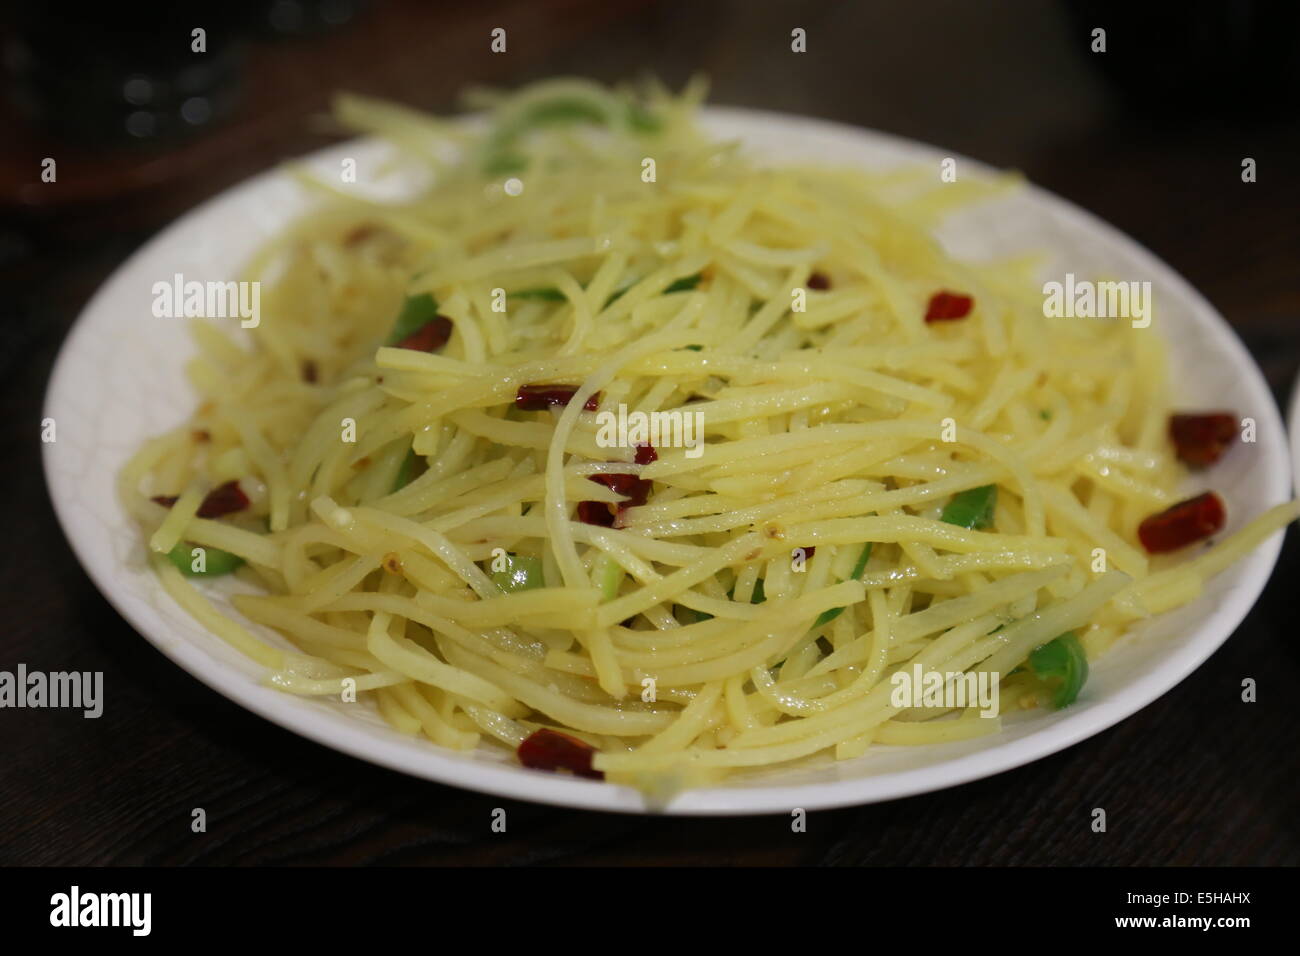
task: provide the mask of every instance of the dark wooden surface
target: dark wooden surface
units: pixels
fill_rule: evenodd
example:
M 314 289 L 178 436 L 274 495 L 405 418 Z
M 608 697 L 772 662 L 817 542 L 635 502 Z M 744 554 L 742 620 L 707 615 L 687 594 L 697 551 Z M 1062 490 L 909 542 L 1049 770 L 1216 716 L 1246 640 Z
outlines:
M 938 794 L 809 816 L 807 833 L 793 834 L 787 817 L 695 820 L 623 817 L 515 803 L 407 778 L 320 748 L 242 711 L 170 664 L 116 615 L 79 568 L 55 523 L 40 469 L 38 431 L 44 386 L 61 340 L 88 296 L 133 249 L 186 207 L 276 160 L 324 141 L 309 119 L 338 85 L 445 110 L 463 82 L 513 83 L 565 71 L 616 79 L 650 69 L 675 85 L 696 69 L 712 75 L 714 101 L 809 113 L 911 136 L 1026 172 L 1031 179 L 1085 206 L 1141 240 L 1198 286 L 1237 328 L 1283 402 L 1300 363 L 1300 146 L 1294 100 L 1248 111 L 1227 98 L 1189 97 L 1155 106 L 1106 82 L 1089 59 L 1086 32 L 1052 3 L 605 3 L 570 0 L 558 5 L 377 3 L 336 34 L 254 46 L 241 107 L 209 139 L 166 156 L 121 156 L 49 144 L 7 112 L 0 182 L 3 359 L 0 363 L 0 491 L 5 533 L 0 555 L 0 669 L 103 670 L 108 704 L 98 721 L 59 711 L 0 710 L 0 862 L 35 864 L 793 864 L 1299 864 L 1300 643 L 1293 607 L 1300 552 L 1293 535 L 1265 595 L 1224 648 L 1172 692 L 1119 726 L 1033 765 Z M 33 194 L 34 159 L 52 150 L 78 161 L 62 198 Z M 496 24 L 510 28 L 509 54 L 489 55 L 485 35 Z M 809 53 L 795 57 L 787 44 L 794 25 L 809 30 Z M 1108 833 L 1091 833 L 1089 812 L 1100 805 L 1109 813 Z M 508 810 L 508 833 L 492 834 L 489 813 L 498 805 Z M 1259 680 L 1259 703 L 1238 700 L 1243 677 Z M 1239 162 L 1255 157 L 1260 181 L 1243 185 Z M 1112 20 L 1110 48 L 1139 43 Z M 208 812 L 207 834 L 189 830 L 194 807 Z M 147 161 L 155 186 L 132 176 Z

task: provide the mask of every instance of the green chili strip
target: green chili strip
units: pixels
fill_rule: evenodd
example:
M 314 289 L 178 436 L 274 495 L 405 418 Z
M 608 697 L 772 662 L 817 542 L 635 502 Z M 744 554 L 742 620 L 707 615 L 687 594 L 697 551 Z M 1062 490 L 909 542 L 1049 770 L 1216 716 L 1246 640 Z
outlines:
M 616 597 L 625 574 L 624 570 L 618 563 L 602 553 L 593 564 L 593 577 L 602 594 L 602 602 L 608 602 Z
M 186 576 L 214 577 L 229 574 L 244 563 L 244 559 L 227 551 L 207 546 L 197 546 L 189 542 L 181 541 L 167 555 L 168 560 Z M 204 571 L 193 570 L 193 558 L 192 551 L 199 547 L 204 553 Z
M 663 122 L 661 118 L 638 103 L 632 101 L 628 108 L 628 120 L 631 127 L 639 132 L 646 133 L 659 133 L 663 127 Z
M 701 272 L 676 280 L 664 289 L 664 294 L 671 294 L 684 291 L 690 291 L 695 289 L 699 284 L 702 278 Z
M 763 603 L 766 599 L 763 579 L 760 578 L 756 580 L 751 596 L 750 604 L 756 604 Z M 713 615 L 698 610 L 693 612 L 695 613 L 697 622 L 713 619 Z M 734 600 L 735 587 L 728 591 L 728 598 Z
M 398 469 L 391 491 L 396 492 L 411 482 L 415 476 L 415 472 L 419 456 L 417 456 L 413 449 L 408 449 L 407 453 Z
M 538 287 L 508 293 L 510 298 L 552 302 L 565 302 L 568 298 L 556 287 Z M 663 295 L 696 289 L 702 277 L 699 273 L 676 280 L 664 289 Z M 632 282 L 620 289 L 614 291 L 605 302 L 606 307 L 627 292 L 636 282 Z M 687 346 L 699 350 L 699 346 Z
M 504 592 L 508 593 L 544 587 L 543 565 L 539 557 L 508 554 L 505 559 L 507 566 L 506 570 L 491 572 L 490 576 L 493 582 Z
M 1053 709 L 1061 709 L 1073 703 L 1087 679 L 1089 671 L 1087 657 L 1082 645 L 1075 633 L 1070 631 L 1035 649 L 1029 656 L 1028 661 L 1035 675 L 1054 689 L 1050 701 Z
M 870 558 L 873 542 L 866 542 L 853 569 L 850 580 L 855 580 L 861 577 Z M 814 629 L 821 627 L 837 618 L 845 609 L 844 607 L 826 609 L 814 622 Z
M 384 343 L 389 346 L 394 346 L 419 330 L 438 316 L 438 305 L 431 295 L 426 293 L 406 298 L 392 330 Z
M 544 287 L 521 290 L 509 293 L 510 298 L 555 302 L 566 302 L 566 297 L 559 289 L 552 287 Z
M 997 485 L 986 485 L 961 492 L 953 496 L 943 510 L 941 517 L 941 521 L 972 530 L 984 530 L 992 525 L 997 496 Z
M 633 131 L 641 133 L 656 133 L 662 129 L 662 119 L 636 102 L 622 102 L 616 97 L 586 96 L 579 94 L 564 94 L 530 104 L 495 130 L 489 138 L 483 160 L 483 169 L 490 175 L 517 172 L 527 167 L 528 159 L 517 147 L 519 139 L 531 130 L 549 126 L 585 123 L 601 126 L 616 126 L 621 120 Z

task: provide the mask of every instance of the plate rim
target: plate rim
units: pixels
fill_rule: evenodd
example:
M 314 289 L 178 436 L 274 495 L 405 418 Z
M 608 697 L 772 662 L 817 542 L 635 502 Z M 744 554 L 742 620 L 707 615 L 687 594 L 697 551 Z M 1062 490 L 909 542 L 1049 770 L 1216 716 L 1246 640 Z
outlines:
M 82 567 L 105 599 L 133 629 L 191 677 L 254 714 L 313 742 L 388 769 L 441 784 L 512 799 L 588 810 L 682 816 L 745 816 L 866 805 L 955 787 L 1011 770 L 1069 748 L 1144 709 L 1182 682 L 1233 635 L 1271 578 L 1282 546 L 1284 530 L 1271 535 L 1242 560 L 1242 583 L 1200 623 L 1194 640 L 1177 645 L 1158 669 L 1148 669 L 1120 693 L 1073 714 L 1064 714 L 1038 731 L 932 765 L 821 783 L 702 788 L 685 791 L 663 807 L 651 807 L 633 788 L 533 771 L 504 763 L 471 760 L 428 742 L 419 761 L 407 760 L 402 747 L 377 747 L 372 725 L 338 712 L 325 716 L 209 657 L 206 668 L 189 659 L 201 650 L 188 642 L 168 640 L 156 633 L 157 626 L 121 599 L 106 569 L 90 557 L 52 477 L 54 445 L 42 443 L 44 482 L 62 531 Z M 1255 396 L 1262 416 L 1259 431 L 1286 440 L 1280 411 L 1257 363 L 1222 314 L 1193 284 L 1136 239 L 1068 199 L 1026 180 L 1022 187 L 1036 202 L 1061 209 L 1122 250 L 1133 262 L 1172 283 L 1212 319 L 1211 328 L 1233 353 L 1234 365 L 1249 370 L 1246 386 Z M 282 162 L 221 190 L 168 223 L 113 270 L 86 303 L 61 344 L 45 390 L 41 417 L 56 417 L 54 405 L 66 390 L 71 356 L 115 281 L 161 250 L 187 225 L 204 218 L 217 205 L 236 201 L 236 195 L 287 175 Z M 747 108 L 708 106 L 701 111 L 701 123 L 777 124 L 796 134 L 799 127 L 891 147 L 921 156 L 950 156 L 987 174 L 996 167 L 925 142 L 874 129 L 807 116 Z M 1277 455 L 1277 467 L 1266 475 L 1271 492 L 1291 497 L 1291 455 Z M 364 136 L 317 149 L 299 159 L 310 162 L 374 139 Z

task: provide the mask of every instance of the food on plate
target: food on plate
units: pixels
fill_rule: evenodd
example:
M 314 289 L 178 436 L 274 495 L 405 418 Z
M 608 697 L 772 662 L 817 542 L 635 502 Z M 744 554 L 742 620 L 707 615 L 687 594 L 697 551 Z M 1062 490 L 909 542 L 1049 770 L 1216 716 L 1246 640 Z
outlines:
M 347 178 L 299 171 L 321 203 L 254 256 L 243 279 L 261 282 L 261 319 L 251 328 L 196 321 L 199 351 L 188 367 L 199 405 L 186 424 L 145 444 L 121 475 L 121 491 L 166 591 L 212 631 L 266 667 L 268 683 L 292 694 L 370 698 L 393 728 L 453 749 L 506 746 L 528 767 L 624 782 L 653 791 L 713 783 L 738 770 L 996 733 L 1009 710 L 1069 708 L 1087 691 L 1088 665 L 1141 620 L 1195 599 L 1205 581 L 1297 516 L 1294 502 L 1263 511 L 1225 539 L 1226 505 L 1213 489 L 1215 462 L 1239 454 L 1237 411 L 1172 409 L 1160 324 L 1046 316 L 1034 257 L 972 264 L 949 256 L 932 233 L 953 209 L 1017 188 L 1015 177 L 943 179 L 931 168 L 856 169 L 780 164 L 704 135 L 694 121 L 702 90 L 612 89 L 560 79 L 476 101 L 486 116 L 467 125 L 349 96 L 337 103 L 344 124 L 393 144 L 391 167 Z M 391 172 L 407 189 L 398 199 L 366 188 Z M 237 618 L 214 607 L 212 586 L 230 592 Z M 909 680 L 938 693 L 899 695 Z

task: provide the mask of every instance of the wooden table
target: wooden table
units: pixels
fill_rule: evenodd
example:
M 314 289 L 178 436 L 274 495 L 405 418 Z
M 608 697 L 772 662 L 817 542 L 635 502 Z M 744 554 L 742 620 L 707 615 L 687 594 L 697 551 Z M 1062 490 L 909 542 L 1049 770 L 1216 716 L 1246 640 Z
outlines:
M 57 527 L 43 484 L 38 436 L 42 395 L 60 341 L 89 295 L 130 252 L 182 210 L 258 169 L 329 139 L 310 119 L 337 86 L 446 110 L 466 82 L 512 83 L 575 71 L 611 80 L 651 69 L 676 86 L 696 69 L 711 74 L 716 102 L 800 112 L 887 130 L 1024 171 L 1031 179 L 1090 209 L 1149 246 L 1206 294 L 1238 330 L 1283 402 L 1300 363 L 1300 169 L 1295 105 L 1244 118 L 1230 101 L 1184 111 L 1134 108 L 1090 64 L 1086 32 L 1057 5 L 1023 2 L 894 5 L 595 2 L 555 3 L 375 3 L 335 33 L 252 45 L 242 103 L 222 126 L 169 154 L 127 156 L 51 144 L 8 114 L 0 178 L 0 275 L 4 279 L 0 496 L 7 545 L 0 554 L 0 669 L 103 670 L 108 706 L 98 721 L 59 711 L 0 711 L 0 861 L 39 864 L 209 863 L 916 864 L 1296 864 L 1300 662 L 1293 598 L 1300 553 L 1293 536 L 1261 601 L 1223 649 L 1169 694 L 1119 726 L 1033 765 L 948 791 L 881 805 L 812 814 L 804 834 L 793 834 L 787 817 L 698 820 L 615 816 L 515 803 L 403 777 L 335 753 L 253 717 L 173 666 L 120 619 L 79 568 Z M 33 161 L 54 148 L 69 159 L 63 195 L 32 193 Z M 487 30 L 509 27 L 508 54 L 487 53 Z M 809 53 L 789 52 L 790 29 L 808 30 Z M 491 833 L 490 813 L 498 805 L 508 810 L 508 832 Z M 1259 681 L 1259 703 L 1239 702 L 1243 677 Z M 1258 182 L 1242 183 L 1239 163 L 1248 155 L 1258 162 Z M 1090 810 L 1108 812 L 1108 833 L 1090 832 Z M 189 830 L 194 807 L 207 811 L 208 833 Z M 1113 21 L 1111 48 L 1125 43 L 1123 24 Z

